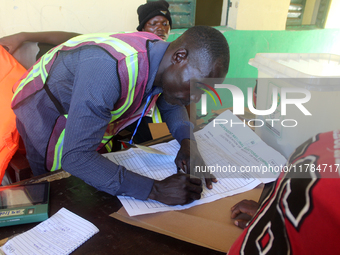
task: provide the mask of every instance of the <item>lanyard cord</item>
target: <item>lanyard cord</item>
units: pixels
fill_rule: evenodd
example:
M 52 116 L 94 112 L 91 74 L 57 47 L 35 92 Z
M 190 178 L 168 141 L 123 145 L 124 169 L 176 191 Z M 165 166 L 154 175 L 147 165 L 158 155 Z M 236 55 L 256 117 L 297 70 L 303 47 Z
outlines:
M 148 96 L 143 110 L 141 116 L 138 121 L 135 129 L 131 138 L 129 142 L 129 144 L 133 144 L 133 138 L 135 135 L 139 126 L 147 108 L 150 100 L 152 96 L 153 90 L 154 92 L 155 87 L 154 86 L 151 92 L 150 92 Z

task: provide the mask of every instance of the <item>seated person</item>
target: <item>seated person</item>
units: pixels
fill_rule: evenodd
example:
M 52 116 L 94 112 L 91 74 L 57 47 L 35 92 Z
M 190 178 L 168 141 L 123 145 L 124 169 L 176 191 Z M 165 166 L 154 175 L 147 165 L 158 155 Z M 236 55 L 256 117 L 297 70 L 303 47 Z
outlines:
M 229 63 L 229 46 L 223 34 L 216 29 L 206 26 L 197 26 L 189 29 L 171 43 L 162 41 L 154 34 L 143 32 L 120 34 L 103 34 L 96 37 L 84 35 L 73 38 L 44 55 L 33 67 L 28 70 L 16 87 L 12 103 L 12 107 L 17 118 L 17 128 L 25 144 L 28 160 L 35 176 L 61 168 L 98 189 L 113 195 L 126 195 L 141 199 L 152 199 L 172 205 L 189 203 L 199 198 L 202 191 L 201 180 L 190 176 L 189 171 L 196 165 L 205 164 L 198 151 L 196 142 L 191 140 L 193 129 L 189 122 L 184 106 L 199 100 L 203 92 L 200 87 L 190 81 L 201 81 L 206 78 L 216 78 L 222 82 L 227 74 Z M 110 161 L 97 152 L 108 140 L 128 125 L 142 116 L 156 101 L 163 118 L 168 125 L 171 133 L 177 140 L 181 146 L 175 161 L 178 168 L 187 169 L 187 174 L 175 174 L 161 181 L 154 180 L 134 173 Z M 217 180 L 211 176 L 206 176 L 205 180 L 208 188 L 212 188 L 212 182 Z
M 259 204 L 254 201 L 244 200 L 231 207 L 232 213 L 231 217 L 235 219 L 235 225 L 245 229 L 229 251 L 227 255 L 239 254 L 340 254 L 340 248 L 338 237 L 340 222 L 338 211 L 340 207 L 340 201 L 339 197 L 340 189 L 339 169 L 340 151 L 339 143 L 340 139 L 340 130 L 319 134 L 308 140 L 296 149 L 289 159 L 286 167 L 291 171 L 283 172 L 268 196 Z M 238 219 L 243 214 L 248 215 L 248 220 Z

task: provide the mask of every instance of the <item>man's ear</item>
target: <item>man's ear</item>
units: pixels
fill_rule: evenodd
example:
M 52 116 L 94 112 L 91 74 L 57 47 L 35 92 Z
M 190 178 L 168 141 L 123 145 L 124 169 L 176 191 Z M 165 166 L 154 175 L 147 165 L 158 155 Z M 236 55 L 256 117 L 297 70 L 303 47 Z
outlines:
M 180 63 L 185 60 L 186 60 L 188 55 L 188 51 L 186 49 L 182 48 L 181 48 L 177 50 L 176 50 L 173 55 L 172 58 L 172 62 L 175 63 Z

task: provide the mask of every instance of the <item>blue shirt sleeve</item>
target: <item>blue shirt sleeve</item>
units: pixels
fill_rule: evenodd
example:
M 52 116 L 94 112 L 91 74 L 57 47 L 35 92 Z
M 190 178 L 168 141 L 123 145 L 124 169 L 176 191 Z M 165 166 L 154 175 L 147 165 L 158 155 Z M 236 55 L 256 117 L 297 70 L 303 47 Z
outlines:
M 72 92 L 72 97 L 70 101 L 68 116 L 65 132 L 62 165 L 64 170 L 82 179 L 87 183 L 95 187 L 99 190 L 115 195 L 125 194 L 140 199 L 147 199 L 153 185 L 153 180 L 149 178 L 135 174 L 128 170 L 123 166 L 119 166 L 98 153 L 96 150 L 101 141 L 111 117 L 110 112 L 120 96 L 120 86 L 117 73 L 116 61 L 106 52 L 98 47 L 93 47 L 91 51 L 87 50 L 81 51 L 75 56 L 69 54 L 62 60 L 66 67 L 73 71 L 74 78 Z M 76 67 L 72 66 L 77 57 L 77 63 Z
M 159 108 L 163 121 L 166 122 L 170 132 L 176 140 L 180 143 L 184 139 L 194 139 L 193 130 L 194 126 L 189 120 L 186 108 L 183 106 L 176 105 L 172 105 L 166 102 L 162 94 L 157 101 L 157 107 Z

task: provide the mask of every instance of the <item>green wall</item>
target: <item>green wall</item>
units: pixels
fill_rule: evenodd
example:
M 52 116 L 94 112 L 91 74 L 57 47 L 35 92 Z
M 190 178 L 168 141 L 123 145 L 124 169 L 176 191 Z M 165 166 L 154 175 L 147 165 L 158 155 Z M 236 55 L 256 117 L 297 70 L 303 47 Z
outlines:
M 257 53 L 330 53 L 340 55 L 340 29 L 324 29 L 304 30 L 294 31 L 290 30 L 276 31 L 254 31 L 232 30 L 221 26 L 216 28 L 222 32 L 228 41 L 230 49 L 230 62 L 229 71 L 226 78 L 250 78 L 252 79 L 243 80 L 242 84 L 233 84 L 239 86 L 246 96 L 247 87 L 254 86 L 257 75 L 257 68 L 253 67 L 248 64 L 249 59 L 254 58 Z M 223 93 L 219 93 L 222 99 L 223 105 L 215 106 L 212 101 L 208 99 L 208 110 L 226 108 L 232 106 L 232 100 L 231 93 L 226 93 L 223 89 Z M 174 40 L 186 30 L 180 29 L 172 30 L 168 41 Z M 200 104 L 198 103 L 196 108 L 200 109 Z

